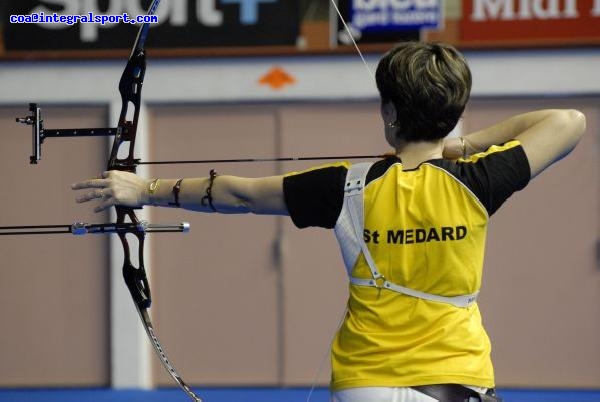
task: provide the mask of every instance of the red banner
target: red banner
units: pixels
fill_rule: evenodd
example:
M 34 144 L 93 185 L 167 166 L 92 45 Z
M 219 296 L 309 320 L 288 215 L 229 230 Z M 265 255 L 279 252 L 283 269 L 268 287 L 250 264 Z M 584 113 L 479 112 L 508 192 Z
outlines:
M 600 43 L 600 0 L 463 0 L 463 13 L 460 25 L 460 44 L 500 45 L 525 44 L 579 44 Z

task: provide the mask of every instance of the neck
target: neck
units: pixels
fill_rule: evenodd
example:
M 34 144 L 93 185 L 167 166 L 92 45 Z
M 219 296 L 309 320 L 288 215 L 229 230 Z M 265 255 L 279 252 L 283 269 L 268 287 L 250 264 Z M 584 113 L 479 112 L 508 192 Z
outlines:
M 408 169 L 416 168 L 420 164 L 428 160 L 442 158 L 443 144 L 443 140 L 428 142 L 429 141 L 414 142 L 406 142 L 402 141 L 397 144 L 396 149 L 396 154 L 402 161 L 403 166 Z

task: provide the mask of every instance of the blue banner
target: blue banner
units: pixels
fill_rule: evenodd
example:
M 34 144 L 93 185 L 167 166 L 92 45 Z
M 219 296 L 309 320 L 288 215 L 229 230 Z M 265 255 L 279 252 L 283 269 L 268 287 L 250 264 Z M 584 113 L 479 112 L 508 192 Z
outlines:
M 431 29 L 441 29 L 443 22 L 443 5 L 442 0 L 350 0 L 350 25 L 360 33 L 381 32 L 412 31 L 419 30 L 424 28 Z

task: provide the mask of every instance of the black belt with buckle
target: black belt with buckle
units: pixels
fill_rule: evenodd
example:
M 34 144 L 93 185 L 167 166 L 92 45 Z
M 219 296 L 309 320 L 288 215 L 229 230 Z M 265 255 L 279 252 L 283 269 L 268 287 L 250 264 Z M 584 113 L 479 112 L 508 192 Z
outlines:
M 496 396 L 494 389 L 490 389 L 486 394 L 479 393 L 467 387 L 457 384 L 435 384 L 433 385 L 413 386 L 412 389 L 434 398 L 441 402 L 469 402 L 469 398 L 477 398 L 478 401 L 485 402 L 502 402 L 502 399 Z

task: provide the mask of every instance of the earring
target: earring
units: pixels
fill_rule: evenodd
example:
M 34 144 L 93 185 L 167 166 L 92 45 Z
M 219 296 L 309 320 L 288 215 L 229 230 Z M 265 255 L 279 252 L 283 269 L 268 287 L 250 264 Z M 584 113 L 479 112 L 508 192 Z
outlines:
M 395 122 L 389 122 L 388 121 L 387 126 L 391 128 L 396 128 L 397 126 Z

